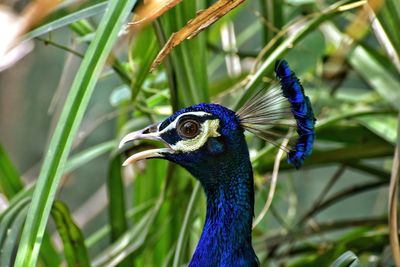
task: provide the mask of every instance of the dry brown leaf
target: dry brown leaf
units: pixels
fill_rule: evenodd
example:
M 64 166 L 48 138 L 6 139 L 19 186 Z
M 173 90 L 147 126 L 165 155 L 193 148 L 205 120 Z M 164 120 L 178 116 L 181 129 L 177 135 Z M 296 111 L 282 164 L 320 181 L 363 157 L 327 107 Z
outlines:
M 207 9 L 201 12 L 198 12 L 197 16 L 192 20 L 191 20 L 180 30 L 172 35 L 164 46 L 159 53 L 156 58 L 153 62 L 151 68 L 152 72 L 164 59 L 172 50 L 176 46 L 178 45 L 186 39 L 190 39 L 197 35 L 201 31 L 205 29 L 215 22 L 230 11 L 238 6 L 246 0 L 220 0 Z
M 3 24 L 0 25 L 0 32 L 2 37 L 2 41 L 0 44 L 0 60 L 2 63 L 7 62 L 7 64 L 2 64 L 1 69 L 4 69 L 10 66 L 17 61 L 32 49 L 32 45 L 21 44 L 20 41 L 21 36 L 43 19 L 54 9 L 59 2 L 58 0 L 37 0 L 31 2 L 24 10 L 21 15 L 16 15 L 9 11 L 4 6 L 0 11 L 2 16 L 6 19 L 13 18 L 9 23 Z
M 127 24 L 133 26 L 137 26 L 145 24 L 153 20 L 154 20 L 173 7 L 182 1 L 183 0 L 145 0 L 137 9 L 135 12 L 134 20 Z

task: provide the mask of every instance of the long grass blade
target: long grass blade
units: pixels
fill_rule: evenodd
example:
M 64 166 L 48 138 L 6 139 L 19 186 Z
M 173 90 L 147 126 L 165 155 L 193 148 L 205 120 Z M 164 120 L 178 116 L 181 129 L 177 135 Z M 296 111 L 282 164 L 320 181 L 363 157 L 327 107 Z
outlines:
M 96 33 L 95 38 L 90 45 L 83 60 L 68 96 L 53 136 L 50 143 L 48 152 L 45 157 L 43 166 L 40 173 L 33 196 L 17 254 L 15 266 L 22 267 L 34 266 L 36 265 L 43 235 L 55 195 L 72 143 L 81 121 L 96 83 L 101 73 L 102 69 L 113 46 L 118 37 L 118 33 L 129 14 L 131 9 L 137 0 L 115 0 L 109 2 L 109 5 Z
M 13 266 L 12 262 L 14 258 L 14 252 L 15 246 L 16 246 L 20 235 L 20 231 L 22 230 L 23 223 L 26 216 L 27 210 L 27 206 L 24 206 L 19 212 L 16 216 L 14 221 L 12 223 L 7 230 L 7 235 L 4 244 L 0 247 L 1 251 L 0 256 L 1 254 L 0 261 L 0 266 L 5 267 Z
M 108 172 L 107 183 L 107 187 L 109 199 L 109 203 L 108 214 L 111 230 L 111 241 L 114 242 L 126 232 L 128 227 L 125 213 L 126 209 L 125 200 L 125 193 L 123 179 L 121 171 L 122 165 L 122 160 L 121 156 L 114 153 L 111 157 Z M 131 266 L 132 260 L 129 256 L 117 266 Z
M 73 13 L 69 13 L 61 15 L 46 22 L 38 27 L 27 33 L 24 37 L 25 40 L 31 39 L 55 30 L 62 27 L 66 26 L 72 23 L 101 13 L 106 9 L 108 3 L 105 0 L 104 2 L 98 3 L 88 6 L 86 6 L 80 10 Z

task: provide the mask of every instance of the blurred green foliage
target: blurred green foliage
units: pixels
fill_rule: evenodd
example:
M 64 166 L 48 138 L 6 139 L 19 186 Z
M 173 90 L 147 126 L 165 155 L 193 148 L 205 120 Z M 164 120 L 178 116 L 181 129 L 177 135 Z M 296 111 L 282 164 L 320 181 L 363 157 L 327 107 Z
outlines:
M 377 10 L 370 9 L 366 1 L 250 0 L 222 18 L 195 38 L 176 47 L 161 67 L 150 73 L 149 68 L 160 48 L 172 34 L 181 28 L 201 10 L 211 5 L 212 1 L 195 1 L 185 0 L 139 31 L 119 36 L 119 43 L 115 45 L 120 27 L 134 1 L 102 1 L 72 2 L 57 9 L 47 20 L 27 34 L 26 39 L 35 39 L 36 47 L 33 53 L 0 75 L 0 189 L 3 206 L 0 217 L 0 266 L 11 266 L 16 255 L 33 255 L 41 245 L 38 266 L 58 266 L 63 261 L 69 266 L 181 266 L 187 264 L 199 239 L 205 214 L 205 198 L 198 183 L 181 167 L 161 160 L 140 161 L 134 166 L 121 168 L 123 155 L 155 144 L 140 144 L 123 153 L 117 149 L 118 142 L 124 134 L 161 120 L 179 108 L 201 102 L 217 102 L 233 108 L 243 103 L 256 88 L 276 83 L 272 70 L 276 58 L 286 58 L 302 81 L 307 94 L 311 97 L 317 119 L 317 139 L 313 153 L 299 172 L 282 161 L 277 190 L 271 208 L 263 220 L 254 230 L 254 246 L 263 266 L 394 266 L 389 249 L 386 202 L 391 163 L 397 138 L 397 116 L 400 105 L 400 75 L 399 48 L 400 1 L 388 0 Z M 256 217 L 267 199 L 269 179 L 277 149 L 249 134 L 248 141 L 255 174 L 256 200 Z M 35 242 L 41 227 L 48 224 L 42 241 Z M 24 217 L 30 212 L 31 216 L 20 241 Z M 350 31 L 354 22 L 359 22 L 361 34 Z M 104 68 L 105 60 L 112 47 L 112 55 Z M 46 213 L 53 206 L 49 222 Z

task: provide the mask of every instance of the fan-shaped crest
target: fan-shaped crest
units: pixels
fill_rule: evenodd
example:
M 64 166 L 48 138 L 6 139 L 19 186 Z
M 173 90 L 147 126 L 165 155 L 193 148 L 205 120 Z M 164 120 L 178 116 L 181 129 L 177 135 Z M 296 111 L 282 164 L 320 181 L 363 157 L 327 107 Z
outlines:
M 309 98 L 304 94 L 304 90 L 299 80 L 294 73 L 289 67 L 287 62 L 283 60 L 277 60 L 275 64 L 275 72 L 280 84 L 268 90 L 262 89 L 256 92 L 237 112 L 243 128 L 253 133 L 263 139 L 279 147 L 288 153 L 288 162 L 293 164 L 296 168 L 300 168 L 305 158 L 311 154 L 313 144 L 315 136 L 314 130 L 315 126 L 315 119 Z M 293 146 L 287 146 L 283 147 L 277 142 L 283 135 L 272 130 L 272 126 L 282 126 L 295 127 L 298 135 L 298 137 Z

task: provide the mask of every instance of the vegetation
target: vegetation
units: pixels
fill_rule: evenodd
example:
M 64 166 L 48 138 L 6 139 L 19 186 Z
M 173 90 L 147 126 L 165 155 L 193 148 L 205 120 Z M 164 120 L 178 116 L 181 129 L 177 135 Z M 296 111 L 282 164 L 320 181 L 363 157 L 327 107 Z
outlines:
M 172 33 L 177 32 L 200 11 L 212 5 L 213 1 L 183 1 L 147 25 L 122 29 L 136 0 L 100 1 L 74 1 L 58 8 L 47 18 L 25 35 L 25 40 L 35 40 L 36 48 L 27 58 L 0 74 L 0 111 L 0 191 L 6 207 L 0 211 L 0 266 L 58 266 L 64 262 L 69 266 L 186 266 L 198 241 L 205 215 L 205 198 L 198 183 L 184 169 L 162 160 L 147 160 L 125 168 L 120 165 L 126 155 L 153 143 L 141 143 L 124 152 L 118 150 L 119 139 L 125 134 L 161 120 L 177 109 L 200 102 L 218 102 L 235 110 L 258 88 L 276 83 L 272 68 L 276 59 L 285 58 L 300 78 L 312 101 L 317 121 L 315 148 L 301 170 L 294 170 L 283 157 L 278 171 L 274 166 L 278 148 L 251 135 L 247 135 L 255 176 L 256 200 L 254 246 L 262 266 L 394 266 L 398 256 L 390 251 L 399 251 L 396 226 L 399 161 L 394 149 L 400 146 L 400 136 L 397 131 L 400 102 L 400 2 L 396 0 L 379 1 L 247 0 L 195 37 L 176 46 L 159 67 L 150 72 L 153 61 Z M 11 97 L 23 80 L 25 84 L 23 97 Z M 268 189 L 277 187 L 272 199 Z M 280 129 L 285 137 L 288 129 Z M 45 113 L 52 110 L 50 119 Z M 11 104 L 14 110 L 5 110 Z

